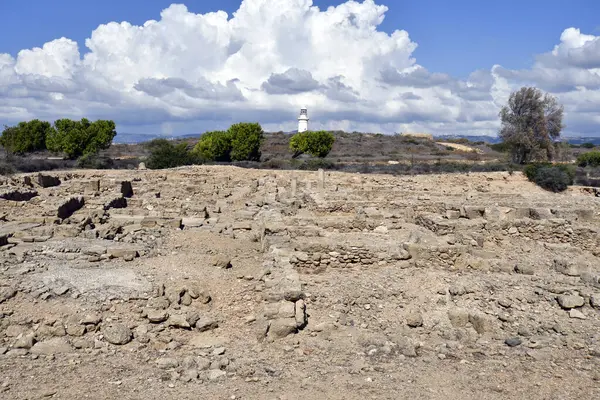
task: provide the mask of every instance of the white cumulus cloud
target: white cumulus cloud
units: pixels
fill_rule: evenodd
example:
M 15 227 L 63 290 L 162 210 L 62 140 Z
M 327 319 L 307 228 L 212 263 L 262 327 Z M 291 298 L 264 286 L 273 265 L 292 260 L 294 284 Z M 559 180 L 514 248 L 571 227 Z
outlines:
M 499 128 L 498 113 L 511 91 L 525 84 L 532 84 L 556 94 L 566 107 L 568 133 L 597 133 L 600 122 L 596 111 L 600 105 L 600 37 L 585 34 L 572 27 L 563 31 L 558 45 L 537 57 L 534 66 L 525 70 L 509 70 L 497 65 L 490 70 L 476 70 L 465 80 L 456 79 L 441 71 L 431 71 L 417 63 L 413 55 L 417 45 L 403 29 L 388 33 L 379 30 L 388 8 L 372 0 L 350 1 L 321 11 L 311 0 L 243 0 L 233 16 L 221 11 L 204 14 L 191 13 L 184 4 L 174 4 L 163 10 L 157 18 L 138 26 L 125 22 L 110 22 L 96 27 L 85 42 L 79 44 L 67 38 L 53 39 L 39 48 L 21 50 L 15 57 L 0 53 L 0 123 L 13 123 L 30 118 L 86 117 L 115 119 L 120 131 L 183 133 L 226 127 L 233 122 L 258 121 L 268 130 L 291 130 L 296 128 L 295 119 L 299 106 L 308 105 L 313 128 L 385 132 L 420 131 L 439 133 L 495 134 Z

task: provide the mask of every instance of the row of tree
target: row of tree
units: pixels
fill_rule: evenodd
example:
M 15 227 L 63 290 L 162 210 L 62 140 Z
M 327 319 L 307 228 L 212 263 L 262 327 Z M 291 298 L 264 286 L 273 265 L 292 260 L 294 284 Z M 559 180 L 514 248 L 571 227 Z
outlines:
M 208 162 L 256 161 L 260 161 L 262 153 L 261 148 L 265 139 L 264 131 L 259 123 L 238 123 L 233 125 L 227 131 L 213 131 L 204 133 L 194 147 L 190 150 L 186 143 L 175 144 L 165 139 L 155 139 L 146 145 L 150 153 L 146 164 L 150 169 L 170 168 L 183 165 L 200 164 Z M 315 157 L 324 158 L 329 154 L 335 141 L 334 135 L 324 131 L 308 131 L 295 134 L 290 141 L 290 149 L 294 158 L 306 153 Z
M 53 152 L 65 154 L 68 158 L 73 159 L 94 154 L 101 150 L 109 147 L 116 135 L 115 122 L 108 120 L 99 120 L 92 122 L 84 118 L 78 121 L 67 119 L 56 120 L 53 125 L 48 122 L 36 119 L 26 122 L 21 122 L 15 126 L 5 127 L 0 137 L 0 143 L 8 153 L 23 155 L 31 152 L 47 150 Z

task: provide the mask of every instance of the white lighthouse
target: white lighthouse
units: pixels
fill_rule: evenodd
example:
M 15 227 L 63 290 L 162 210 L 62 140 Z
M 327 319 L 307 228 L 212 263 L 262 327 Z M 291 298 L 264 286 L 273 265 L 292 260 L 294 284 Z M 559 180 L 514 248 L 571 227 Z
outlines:
M 307 113 L 307 109 L 306 107 L 302 107 L 300 111 L 300 114 L 298 118 L 298 132 L 303 132 L 308 131 L 308 123 L 309 119 Z

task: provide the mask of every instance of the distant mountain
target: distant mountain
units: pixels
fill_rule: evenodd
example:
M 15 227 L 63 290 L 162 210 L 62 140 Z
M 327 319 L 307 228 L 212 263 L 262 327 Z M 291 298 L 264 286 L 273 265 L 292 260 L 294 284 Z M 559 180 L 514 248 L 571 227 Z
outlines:
M 141 133 L 143 134 L 131 133 L 119 133 L 114 137 L 113 143 L 118 144 L 134 144 L 146 142 L 156 139 L 161 138 L 170 140 L 175 139 L 197 138 L 202 134 L 187 134 L 181 135 L 171 136 L 156 134 L 149 134 Z
M 477 142 L 481 141 L 493 144 L 502 141 L 497 137 L 493 136 L 481 135 L 434 135 L 434 140 L 439 141 L 447 140 L 452 139 L 466 139 L 472 142 Z
M 112 143 L 125 144 L 133 144 L 145 142 L 159 138 L 170 139 L 168 140 L 179 139 L 198 138 L 202 135 L 199 133 L 195 133 L 171 136 L 156 134 L 132 133 L 118 133 Z M 475 135 L 462 135 L 456 134 L 454 135 L 434 135 L 434 140 L 441 141 L 452 139 L 467 139 L 472 142 L 486 142 L 492 144 L 502 142 L 497 136 Z M 572 144 L 579 145 L 585 143 L 592 143 L 595 145 L 600 146 L 600 137 L 565 137 L 562 139 L 567 141 Z M 297 133 L 297 130 L 283 133 L 287 134 L 292 134 Z

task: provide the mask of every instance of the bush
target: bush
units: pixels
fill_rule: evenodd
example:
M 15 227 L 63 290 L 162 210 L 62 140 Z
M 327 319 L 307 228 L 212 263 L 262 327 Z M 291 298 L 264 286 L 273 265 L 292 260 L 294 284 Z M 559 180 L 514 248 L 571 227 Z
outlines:
M 576 172 L 576 168 L 572 165 L 568 165 L 560 164 L 554 165 L 550 163 L 545 163 L 531 163 L 526 166 L 523 171 L 524 173 L 530 181 L 547 190 L 558 192 L 566 190 L 568 186 L 573 184 Z
M 539 169 L 535 179 L 535 183 L 539 186 L 547 190 L 555 192 L 560 192 L 566 190 L 569 185 L 572 184 L 572 179 L 563 169 L 555 167 L 546 167 Z
M 232 135 L 227 131 L 214 131 L 212 132 L 207 132 L 202 135 L 193 150 L 194 153 L 204 159 L 214 161 L 222 161 L 226 162 L 231 161 L 232 141 Z
M 189 165 L 201 162 L 201 159 L 196 155 L 189 151 L 186 143 L 173 144 L 165 139 L 154 139 L 145 146 L 150 150 L 150 155 L 146 162 L 146 166 L 151 169 L 157 169 L 172 168 L 180 166 Z
M 593 151 L 581 154 L 577 157 L 577 164 L 581 167 L 596 167 L 600 166 L 600 151 Z
M 336 165 L 332 162 L 327 160 L 319 159 L 311 159 L 305 161 L 299 165 L 299 170 L 308 170 L 315 171 L 319 169 L 337 169 Z
M 77 167 L 87 169 L 115 169 L 115 163 L 113 159 L 107 156 L 100 156 L 96 154 L 88 154 L 81 157 L 77 160 Z
M 293 158 L 297 157 L 303 153 L 307 153 L 315 157 L 324 158 L 329 154 L 335 141 L 334 135 L 325 131 L 307 131 L 305 132 L 297 133 L 290 139 L 290 150 L 294 153 Z
M 579 147 L 583 148 L 590 149 L 594 148 L 595 146 L 594 144 L 590 142 L 585 142 L 587 143 L 582 143 Z
M 102 149 L 107 149 L 111 144 L 116 134 L 114 121 L 103 120 L 99 120 L 92 122 L 84 118 L 79 121 L 75 121 L 67 119 L 60 119 L 54 122 L 55 128 L 49 134 L 46 139 L 46 143 L 48 150 L 55 152 L 65 153 L 70 159 L 74 159 L 84 155 L 93 154 Z
M 238 123 L 231 126 L 228 131 L 231 138 L 231 148 L 230 157 L 232 161 L 260 161 L 261 153 L 260 148 L 264 140 L 264 133 L 260 124 L 256 123 Z
M 28 122 L 20 122 L 17 126 L 11 127 L 5 127 L 0 138 L 0 144 L 9 152 L 21 155 L 30 152 L 38 151 L 46 149 L 46 138 L 53 130 L 52 125 L 48 122 L 35 119 Z
M 504 143 L 498 143 L 494 144 L 490 144 L 489 147 L 496 152 L 505 153 L 509 152 L 510 148 L 510 147 L 508 144 Z

